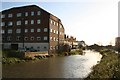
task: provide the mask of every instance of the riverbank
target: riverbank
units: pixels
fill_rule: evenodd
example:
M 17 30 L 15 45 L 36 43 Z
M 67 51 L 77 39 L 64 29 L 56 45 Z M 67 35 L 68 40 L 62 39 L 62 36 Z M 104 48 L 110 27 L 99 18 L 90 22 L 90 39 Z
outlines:
M 95 65 L 92 69 L 93 70 L 90 74 L 85 80 L 94 80 L 92 79 L 97 78 L 97 80 L 105 79 L 109 80 L 110 78 L 111 80 L 114 79 L 112 80 L 116 79 L 120 79 L 120 61 L 119 63 L 120 59 L 120 54 L 114 52 L 114 51 L 106 49 L 98 51 L 100 52 L 100 55 L 101 53 L 103 57 L 102 58 L 99 64 Z
M 19 54 L 19 52 L 18 51 L 12 51 L 12 52 L 11 51 L 3 51 L 3 54 L 4 55 L 2 59 L 2 64 L 15 64 L 15 63 L 28 62 L 28 61 L 42 60 L 42 59 L 46 59 L 51 57 L 55 57 L 55 56 L 70 56 L 70 55 L 76 55 L 79 54 L 79 55 L 82 55 L 83 51 L 81 49 L 76 49 L 69 52 L 61 52 L 61 53 L 55 53 L 55 54 L 51 54 L 51 55 L 38 55 L 39 56 L 29 57 L 28 56 L 24 58 L 17 57 L 17 55 L 14 54 Z M 9 56 L 7 54 L 9 54 Z M 11 57 L 12 54 L 12 57 Z M 10 52 L 11 52 L 11 53 Z M 7 55 L 7 56 L 6 56 Z

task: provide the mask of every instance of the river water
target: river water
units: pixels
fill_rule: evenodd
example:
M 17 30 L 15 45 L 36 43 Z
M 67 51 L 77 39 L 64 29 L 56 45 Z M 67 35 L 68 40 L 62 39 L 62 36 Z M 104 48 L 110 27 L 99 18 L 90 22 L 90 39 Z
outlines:
M 6 78 L 84 78 L 88 76 L 88 75 L 91 71 L 91 67 L 92 67 L 97 64 L 98 60 L 99 62 L 102 56 L 99 53 L 91 51 L 83 51 L 86 53 L 83 55 L 76 55 L 61 57 L 54 57 L 42 60 L 33 61 L 17 64 L 7 65 L 3 65 L 3 77 Z

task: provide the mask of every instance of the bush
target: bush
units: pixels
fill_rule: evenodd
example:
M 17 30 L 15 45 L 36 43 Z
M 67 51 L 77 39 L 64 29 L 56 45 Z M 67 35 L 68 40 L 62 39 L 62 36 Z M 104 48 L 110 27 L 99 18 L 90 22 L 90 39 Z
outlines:
M 101 50 L 100 52 L 103 56 L 102 61 L 101 59 L 100 63 L 93 67 L 93 71 L 91 73 L 87 78 L 88 80 L 92 80 L 89 78 L 120 78 L 120 61 L 119 63 L 120 58 L 118 58 L 120 55 L 117 54 L 112 52 L 111 50 Z

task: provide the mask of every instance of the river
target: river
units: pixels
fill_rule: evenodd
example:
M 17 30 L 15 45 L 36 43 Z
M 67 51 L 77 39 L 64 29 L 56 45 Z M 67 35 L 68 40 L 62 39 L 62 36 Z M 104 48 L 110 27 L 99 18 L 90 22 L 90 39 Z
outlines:
M 84 78 L 88 76 L 88 74 L 93 70 L 90 68 L 97 64 L 98 61 L 100 61 L 102 56 L 97 52 L 89 51 L 83 51 L 86 53 L 83 55 L 76 55 L 61 57 L 54 57 L 46 59 L 34 61 L 27 62 L 23 63 L 7 65 L 3 65 L 3 77 L 6 78 Z

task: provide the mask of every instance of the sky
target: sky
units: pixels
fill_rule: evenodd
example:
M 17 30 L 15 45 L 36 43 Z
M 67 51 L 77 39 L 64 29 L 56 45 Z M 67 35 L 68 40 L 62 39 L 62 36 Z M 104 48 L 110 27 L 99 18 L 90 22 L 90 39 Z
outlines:
M 68 35 L 76 37 L 78 41 L 84 40 L 87 43 L 85 44 L 91 45 L 95 43 L 98 44 L 103 45 L 107 45 L 111 44 L 114 45 L 115 39 L 118 35 L 118 1 L 120 0 L 56 0 L 58 1 L 52 0 L 32 0 L 1 0 L 1 2 L 0 4 L 2 4 L 0 9 L 2 10 L 9 9 L 9 8 L 22 6 L 29 5 L 36 5 L 40 7 L 54 15 L 61 19 L 63 25 L 65 29 L 65 33 Z

